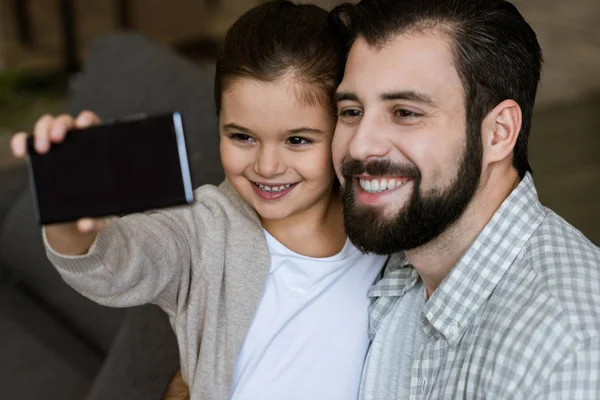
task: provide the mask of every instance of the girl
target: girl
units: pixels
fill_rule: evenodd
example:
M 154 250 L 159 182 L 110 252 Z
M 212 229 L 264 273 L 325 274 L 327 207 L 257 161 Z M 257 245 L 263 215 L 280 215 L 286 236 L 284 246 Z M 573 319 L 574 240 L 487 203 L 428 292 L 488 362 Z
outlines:
M 346 238 L 340 201 L 334 189 L 335 178 L 330 151 L 335 122 L 331 98 L 343 66 L 342 50 L 327 27 L 327 12 L 315 6 L 276 1 L 257 6 L 241 17 L 229 30 L 216 67 L 215 92 L 220 134 L 220 155 L 227 180 L 218 187 L 207 185 L 196 190 L 196 205 L 102 220 L 83 219 L 75 223 L 44 227 L 44 236 L 48 257 L 68 283 L 89 298 L 107 306 L 126 307 L 152 302 L 162 307 L 169 316 L 179 343 L 183 379 L 189 385 L 192 399 L 302 399 L 345 400 L 357 397 L 363 362 L 368 346 L 368 291 L 385 261 L 383 257 L 362 254 Z M 70 126 L 84 127 L 99 121 L 90 111 L 73 118 L 66 116 L 40 118 L 34 130 L 36 151 L 47 152 L 51 142 L 60 142 Z M 25 154 L 25 134 L 18 134 L 13 141 L 13 152 L 20 157 Z

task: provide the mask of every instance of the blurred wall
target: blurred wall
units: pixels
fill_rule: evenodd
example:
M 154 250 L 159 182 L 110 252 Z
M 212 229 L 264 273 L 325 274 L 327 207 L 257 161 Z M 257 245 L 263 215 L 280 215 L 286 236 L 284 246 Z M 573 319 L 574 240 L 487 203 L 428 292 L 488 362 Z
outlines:
M 600 37 L 597 26 L 600 21 L 600 0 L 514 0 L 514 2 L 535 29 L 544 50 L 546 59 L 538 102 L 541 106 L 578 99 L 600 90 Z M 159 41 L 167 43 L 202 38 L 220 38 L 239 15 L 249 8 L 261 2 L 260 0 L 216 0 L 217 7 L 210 7 L 209 0 L 130 0 L 132 7 L 132 21 L 135 29 Z M 14 0 L 0 0 L 0 68 L 59 66 L 61 58 L 58 0 L 28 0 L 34 44 L 30 48 L 20 45 L 17 39 L 14 12 L 11 6 Z M 77 30 L 82 58 L 91 39 L 117 29 L 116 0 L 74 0 L 78 25 Z M 306 0 L 328 9 L 339 2 L 334 0 Z
M 600 0 L 515 0 L 513 1 L 536 32 L 544 53 L 545 59 L 540 90 L 538 98 L 538 106 L 546 106 L 553 103 L 574 101 L 587 97 L 600 91 Z
M 25 46 L 19 42 L 13 4 L 13 0 L 0 0 L 0 68 L 33 67 L 40 67 L 44 68 L 60 66 L 62 50 L 59 0 L 27 0 L 33 41 L 32 46 Z M 132 27 L 158 41 L 169 43 L 205 36 L 207 31 L 208 9 L 205 1 L 197 0 L 130 0 Z M 83 57 L 90 42 L 96 36 L 116 31 L 118 26 L 117 0 L 74 0 L 76 23 L 76 29 L 80 53 Z

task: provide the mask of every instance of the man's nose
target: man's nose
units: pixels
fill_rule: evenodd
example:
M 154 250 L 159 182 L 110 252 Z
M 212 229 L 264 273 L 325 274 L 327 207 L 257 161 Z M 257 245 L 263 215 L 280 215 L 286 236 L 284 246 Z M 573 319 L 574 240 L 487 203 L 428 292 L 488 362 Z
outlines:
M 365 116 L 360 122 L 350 141 L 348 149 L 349 156 L 356 160 L 367 160 L 371 158 L 383 158 L 389 151 L 389 143 L 385 136 L 386 127 L 384 121 L 376 115 L 369 116 Z

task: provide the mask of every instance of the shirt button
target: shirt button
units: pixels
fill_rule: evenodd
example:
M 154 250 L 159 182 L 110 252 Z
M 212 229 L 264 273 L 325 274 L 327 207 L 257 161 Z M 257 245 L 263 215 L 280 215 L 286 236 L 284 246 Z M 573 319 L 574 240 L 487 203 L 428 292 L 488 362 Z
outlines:
M 421 389 L 423 393 L 424 391 L 425 393 L 427 384 L 427 379 L 425 378 L 423 378 L 422 381 L 422 385 Z
M 449 330 L 452 335 L 453 333 L 453 335 L 458 333 L 459 329 L 458 325 L 456 323 L 452 323 Z

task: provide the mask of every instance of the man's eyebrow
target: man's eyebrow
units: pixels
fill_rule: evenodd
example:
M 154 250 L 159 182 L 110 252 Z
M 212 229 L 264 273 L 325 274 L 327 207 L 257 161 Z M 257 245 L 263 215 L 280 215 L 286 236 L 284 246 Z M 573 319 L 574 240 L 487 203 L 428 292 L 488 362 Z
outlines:
M 347 92 L 339 91 L 334 94 L 334 101 L 336 104 L 343 101 L 358 101 L 358 99 L 357 95 L 351 92 Z
M 381 100 L 386 101 L 401 100 L 405 100 L 417 102 L 426 104 L 432 106 L 437 106 L 436 102 L 429 96 L 423 93 L 415 91 L 407 90 L 409 91 L 403 91 L 383 93 L 380 97 Z
M 432 106 L 437 106 L 436 102 L 429 96 L 423 93 L 410 90 L 405 91 L 401 91 L 391 92 L 384 93 L 380 95 L 380 99 L 384 101 L 400 100 L 404 100 L 413 101 L 426 104 Z M 334 98 L 334 102 L 337 103 L 344 101 L 359 101 L 358 97 L 355 93 L 349 92 L 340 91 L 335 93 Z

